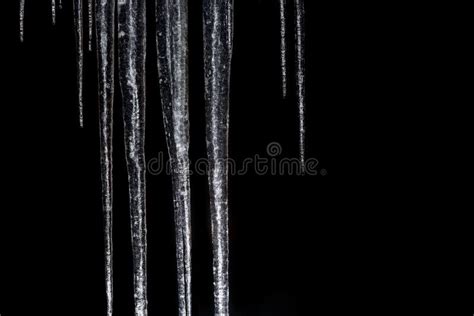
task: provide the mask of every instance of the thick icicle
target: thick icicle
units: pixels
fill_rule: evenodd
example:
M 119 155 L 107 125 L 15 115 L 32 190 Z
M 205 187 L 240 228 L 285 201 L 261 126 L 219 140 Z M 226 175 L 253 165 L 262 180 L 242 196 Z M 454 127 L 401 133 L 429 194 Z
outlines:
M 20 41 L 23 42 L 24 38 L 24 23 L 25 5 L 25 0 L 20 0 L 19 17 L 19 29 Z
M 204 63 L 205 85 L 206 121 L 206 135 L 209 164 L 209 175 L 211 222 L 213 250 L 214 295 L 215 315 L 220 316 L 229 315 L 228 255 L 229 251 L 228 240 L 228 168 L 227 164 L 228 152 L 228 121 L 230 82 L 230 75 L 232 51 L 233 23 L 233 0 L 204 0 Z
M 104 218 L 105 270 L 106 300 L 107 298 L 107 316 L 112 316 L 113 312 L 113 236 L 112 231 L 113 215 L 112 211 L 113 201 L 112 189 L 113 185 L 112 167 L 113 169 L 112 150 L 113 113 L 114 93 L 114 67 L 115 19 L 115 1 L 103 0 L 97 0 L 96 7 L 96 30 L 99 90 L 100 142 L 100 155 L 102 190 L 102 203 Z
M 297 102 L 299 113 L 299 157 L 302 169 L 304 169 L 305 163 L 305 25 L 305 17 L 304 0 L 295 0 L 295 17 L 296 21 L 295 25 L 296 31 L 296 38 L 295 42 L 296 48 L 296 90 Z
M 146 169 L 144 148 L 145 140 L 145 69 L 146 47 L 146 11 L 145 0 L 118 0 L 118 39 L 119 61 L 119 75 L 123 101 L 123 108 L 126 156 L 129 182 L 129 199 L 131 218 L 133 265 L 134 295 L 135 301 L 135 316 L 148 316 L 147 301 L 147 263 L 146 214 L 145 173 Z
M 56 0 L 51 0 L 51 8 L 52 20 L 52 24 L 55 25 L 56 23 Z
M 173 194 L 175 214 L 176 246 L 179 312 L 179 316 L 191 316 L 191 240 L 189 159 L 188 152 L 189 148 L 188 77 L 188 9 L 186 0 L 156 0 L 158 64 L 160 79 L 160 85 L 165 129 L 170 159 L 172 163 L 172 172 Z
M 74 22 L 76 45 L 77 74 L 78 103 L 79 107 L 79 121 L 80 127 L 83 127 L 83 65 L 84 61 L 83 52 L 83 0 L 73 0 Z
M 93 24 L 94 15 L 93 13 L 94 1 L 92 0 L 88 0 L 88 50 L 91 51 L 92 51 Z
M 281 83 L 282 95 L 285 99 L 287 95 L 287 44 L 286 31 L 287 23 L 286 19 L 287 11 L 287 0 L 280 0 L 280 52 L 281 74 Z

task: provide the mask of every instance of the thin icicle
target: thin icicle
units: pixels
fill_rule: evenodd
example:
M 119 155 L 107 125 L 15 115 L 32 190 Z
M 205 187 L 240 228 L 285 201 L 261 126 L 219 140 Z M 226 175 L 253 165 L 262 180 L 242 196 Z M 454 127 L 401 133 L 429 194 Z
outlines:
M 79 123 L 80 127 L 83 127 L 83 65 L 84 61 L 83 54 L 83 0 L 74 0 L 73 3 L 74 18 L 74 22 L 76 45 L 77 74 L 78 103 L 79 117 Z
M 23 42 L 24 40 L 24 23 L 25 5 L 25 0 L 20 0 L 19 17 L 19 29 L 20 41 Z
M 74 22 L 76 45 L 77 74 L 78 103 L 79 107 L 79 123 L 80 127 L 83 127 L 83 65 L 84 61 L 83 52 L 83 0 L 73 0 Z
M 105 265 L 105 277 L 107 308 L 106 316 L 112 316 L 113 312 L 113 236 L 112 232 L 113 216 L 112 210 L 113 202 L 112 194 L 113 182 L 112 167 L 113 169 L 112 150 L 113 118 L 114 88 L 114 67 L 115 19 L 115 1 L 103 0 L 98 0 L 96 8 L 96 30 L 99 92 L 100 138 L 100 156 L 102 188 L 102 205 L 104 217 Z
M 189 148 L 189 124 L 188 103 L 189 95 L 188 84 L 189 80 L 188 69 L 188 9 L 186 0 L 156 0 L 157 34 L 158 64 L 165 131 L 170 159 L 172 163 L 172 178 L 175 219 L 178 290 L 179 316 L 191 316 L 191 246 L 190 193 L 189 160 L 188 152 Z
M 93 31 L 93 27 L 94 13 L 93 15 L 94 1 L 92 0 L 88 0 L 88 49 L 91 53 L 92 49 Z
M 282 95 L 285 99 L 287 95 L 287 41 L 286 32 L 287 22 L 286 18 L 287 12 L 287 0 L 280 0 L 280 52 L 281 74 L 281 83 Z
M 233 21 L 233 0 L 204 0 L 204 63 L 205 85 L 206 121 L 206 135 L 209 164 L 209 175 L 211 222 L 213 249 L 214 296 L 215 316 L 229 316 L 229 290 L 228 267 L 229 262 L 228 255 L 229 251 L 228 240 L 228 168 L 227 164 L 228 152 L 228 123 L 231 61 L 232 53 Z
M 305 25 L 305 15 L 304 0 L 295 0 L 296 36 L 296 86 L 297 102 L 299 113 L 299 157 L 302 168 L 304 169 L 305 163 Z
M 119 61 L 119 75 L 123 101 L 123 108 L 126 156 L 129 184 L 129 193 L 131 220 L 132 241 L 135 312 L 136 316 L 148 316 L 147 299 L 147 263 L 146 215 L 145 170 L 146 172 L 145 160 L 145 68 L 146 46 L 146 11 L 145 0 L 118 0 L 118 39 Z
M 59 0 L 59 4 L 58 5 L 60 10 L 64 9 L 63 8 L 62 0 Z
M 52 20 L 52 24 L 55 25 L 56 23 L 56 0 L 51 0 L 51 8 Z

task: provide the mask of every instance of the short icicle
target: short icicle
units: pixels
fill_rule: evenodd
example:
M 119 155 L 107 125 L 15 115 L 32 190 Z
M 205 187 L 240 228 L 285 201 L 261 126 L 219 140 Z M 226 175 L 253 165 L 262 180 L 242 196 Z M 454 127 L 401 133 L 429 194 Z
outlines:
M 189 124 L 188 103 L 189 95 L 188 84 L 189 80 L 188 69 L 188 9 L 186 0 L 156 0 L 158 66 L 165 131 L 170 159 L 172 163 L 172 181 L 175 218 L 177 268 L 179 316 L 191 316 L 191 229 L 190 199 L 189 148 Z
M 51 0 L 51 8 L 52 24 L 55 25 L 56 23 L 56 0 Z
M 129 203 L 131 218 L 134 296 L 135 302 L 135 316 L 148 316 L 147 297 L 147 248 L 146 207 L 146 174 L 145 153 L 144 149 L 145 141 L 145 70 L 146 48 L 146 11 L 145 0 L 118 0 L 118 24 L 119 78 L 123 102 L 123 112 L 125 139 L 125 146 L 129 186 Z
M 19 31 L 20 41 L 23 42 L 24 40 L 24 25 L 25 7 L 25 0 L 20 0 L 19 15 Z
M 113 150 L 112 144 L 113 128 L 114 79 L 114 65 L 115 57 L 114 53 L 115 35 L 115 1 L 103 0 L 97 0 L 96 7 L 96 29 L 98 73 L 99 95 L 99 118 L 100 140 L 100 157 L 102 192 L 102 204 L 104 220 L 105 287 L 106 289 L 106 316 L 113 316 L 113 234 L 112 230 L 113 222 L 113 189 L 113 158 L 112 154 Z
M 228 275 L 229 265 L 228 208 L 228 168 L 227 163 L 228 153 L 229 103 L 231 61 L 232 57 L 233 23 L 233 0 L 204 0 L 204 19 L 203 23 L 204 33 L 204 62 L 206 117 L 206 135 L 209 166 L 209 183 L 212 239 L 213 247 L 214 301 L 214 316 L 229 316 L 229 279 Z

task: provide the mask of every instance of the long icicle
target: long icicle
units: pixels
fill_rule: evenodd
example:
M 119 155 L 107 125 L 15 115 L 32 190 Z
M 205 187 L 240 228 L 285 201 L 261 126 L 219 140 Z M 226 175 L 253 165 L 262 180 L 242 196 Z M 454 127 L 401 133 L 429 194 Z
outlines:
M 88 49 L 91 53 L 92 49 L 93 33 L 93 24 L 94 16 L 93 12 L 94 2 L 93 0 L 88 0 Z
M 175 215 L 176 245 L 178 292 L 179 316 L 191 316 L 191 233 L 189 159 L 188 153 L 189 147 L 189 125 L 188 102 L 189 97 L 188 84 L 188 9 L 186 0 L 156 0 L 157 35 L 158 64 L 160 79 L 160 85 L 165 131 L 170 159 L 172 163 L 172 178 Z
M 287 40 L 286 32 L 287 22 L 286 18 L 287 12 L 287 0 L 280 0 L 280 55 L 281 77 L 281 83 L 282 95 L 285 99 L 287 95 Z
M 102 204 L 104 220 L 105 272 L 106 300 L 107 300 L 106 311 L 106 316 L 112 316 L 113 312 L 113 235 L 112 231 L 113 217 L 112 209 L 113 205 L 113 176 L 112 172 L 113 164 L 112 148 L 113 122 L 114 86 L 114 66 L 115 58 L 114 54 L 115 36 L 115 1 L 103 0 L 98 0 L 96 4 L 96 31 L 98 68 L 100 128 L 100 155 L 102 190 Z
M 126 157 L 129 183 L 129 195 L 131 219 L 133 263 L 134 296 L 135 300 L 135 316 L 148 316 L 147 299 L 147 245 L 146 230 L 145 155 L 144 149 L 145 141 L 145 73 L 146 43 L 146 11 L 145 0 L 119 0 L 118 5 L 118 39 L 119 61 L 119 75 L 123 101 L 123 109 Z
M 229 316 L 229 288 L 228 269 L 229 261 L 228 256 L 229 252 L 228 239 L 228 168 L 227 164 L 228 152 L 228 123 L 231 61 L 232 53 L 233 23 L 233 0 L 204 0 L 204 63 L 205 85 L 206 121 L 206 135 L 209 164 L 209 175 L 211 222 L 213 250 L 214 298 L 214 314 L 218 316 Z
M 77 74 L 78 103 L 79 117 L 79 123 L 80 127 L 83 127 L 83 66 L 84 62 L 83 45 L 83 0 L 73 0 L 74 22 L 76 45 Z
M 295 0 L 295 15 L 296 21 L 295 25 L 296 31 L 296 39 L 295 43 L 296 47 L 296 92 L 299 115 L 299 157 L 302 169 L 304 170 L 305 162 L 305 89 L 305 24 L 305 15 L 304 0 Z
M 20 41 L 23 42 L 24 40 L 24 25 L 25 7 L 25 0 L 20 0 L 19 15 L 19 29 Z
M 56 23 L 56 0 L 51 0 L 51 8 L 52 24 L 55 25 Z

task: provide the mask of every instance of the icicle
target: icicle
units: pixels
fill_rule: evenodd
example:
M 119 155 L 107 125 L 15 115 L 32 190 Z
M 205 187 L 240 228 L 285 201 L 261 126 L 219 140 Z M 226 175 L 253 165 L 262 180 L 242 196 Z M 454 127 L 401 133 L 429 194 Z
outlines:
M 191 240 L 189 158 L 188 154 L 189 146 L 188 83 L 188 9 L 186 0 L 156 0 L 158 64 L 165 131 L 167 140 L 169 155 L 172 162 L 172 170 L 173 194 L 175 213 L 176 246 L 179 312 L 179 316 L 191 316 Z
M 204 57 L 206 120 L 206 131 L 209 165 L 209 175 L 211 222 L 213 250 L 214 295 L 215 315 L 222 316 L 229 316 L 228 247 L 228 168 L 226 159 L 228 158 L 228 118 L 231 62 L 232 53 L 233 21 L 233 0 L 204 0 Z
M 59 0 L 59 9 L 62 10 L 63 8 L 62 0 Z
M 83 127 L 83 0 L 73 0 L 74 22 L 75 31 L 76 39 L 77 79 L 78 96 L 79 112 L 79 121 L 80 127 Z
M 20 41 L 23 42 L 24 40 L 24 23 L 25 5 L 25 0 L 20 0 L 19 17 L 19 27 Z
M 114 67 L 115 19 L 115 1 L 103 0 L 97 0 L 96 13 L 96 32 L 98 64 L 100 129 L 100 145 L 102 192 L 102 204 L 104 216 L 105 263 L 105 278 L 107 305 L 107 316 L 112 316 L 113 312 L 113 239 L 112 229 L 113 217 L 112 208 L 113 202 L 112 193 L 113 181 L 112 170 L 113 166 L 112 151 L 113 113 L 114 91 Z
M 52 24 L 55 25 L 56 23 L 56 0 L 51 0 L 51 8 L 52 20 Z
M 287 0 L 280 0 L 280 51 L 281 73 L 281 81 L 282 95 L 285 99 L 287 95 L 287 47 L 286 30 L 287 24 L 286 20 L 287 8 Z
M 123 101 L 125 144 L 129 184 L 129 193 L 131 220 L 132 239 L 135 316 L 148 316 L 147 305 L 147 273 L 146 262 L 147 256 L 145 188 L 145 154 L 144 150 L 145 138 L 145 68 L 146 46 L 146 13 L 145 0 L 118 0 L 118 39 L 119 61 L 119 75 Z
M 305 164 L 305 55 L 304 51 L 305 43 L 305 23 L 304 19 L 305 17 L 304 0 L 295 0 L 296 34 L 296 77 L 297 101 L 299 112 L 299 155 L 301 165 L 304 170 Z
M 93 10 L 94 4 L 93 0 L 88 0 L 88 50 L 91 51 L 92 51 L 92 46 L 93 28 L 93 15 L 94 17 Z

